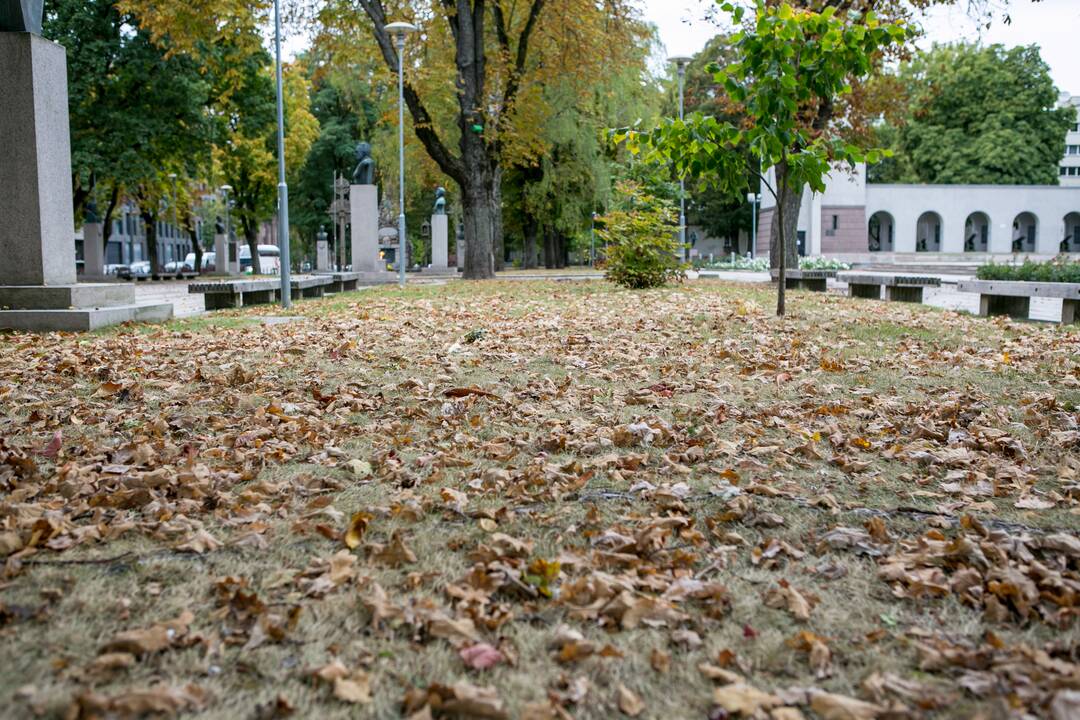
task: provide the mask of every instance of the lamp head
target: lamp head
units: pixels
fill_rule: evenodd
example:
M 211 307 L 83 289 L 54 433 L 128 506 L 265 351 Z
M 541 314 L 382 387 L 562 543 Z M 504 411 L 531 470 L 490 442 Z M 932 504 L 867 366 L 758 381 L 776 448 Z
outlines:
M 675 55 L 668 57 L 668 63 L 675 63 L 680 72 L 691 62 L 693 58 L 688 56 Z
M 220 187 L 220 191 L 225 194 L 227 195 L 229 193 L 233 190 L 232 186 L 228 185 L 229 184 L 225 184 Z
M 418 29 L 415 25 L 407 22 L 394 22 L 386 25 L 385 30 L 400 41 L 408 34 L 414 32 Z

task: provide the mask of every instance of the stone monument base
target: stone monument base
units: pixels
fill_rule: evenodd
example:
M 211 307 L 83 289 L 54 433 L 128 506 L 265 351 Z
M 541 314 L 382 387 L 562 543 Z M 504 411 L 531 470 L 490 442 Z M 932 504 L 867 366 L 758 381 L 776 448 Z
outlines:
M 112 283 L 88 283 L 83 284 L 48 286 L 0 286 L 0 328 L 7 329 L 45 331 L 88 331 L 129 321 L 157 322 L 169 320 L 174 316 L 172 303 L 136 305 L 134 285 Z

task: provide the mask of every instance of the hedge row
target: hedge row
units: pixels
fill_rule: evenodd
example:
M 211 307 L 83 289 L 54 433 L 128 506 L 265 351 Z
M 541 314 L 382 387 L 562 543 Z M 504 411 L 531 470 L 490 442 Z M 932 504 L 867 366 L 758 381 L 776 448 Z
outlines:
M 977 269 L 977 278 L 981 280 L 1056 282 L 1080 283 L 1080 261 L 1069 261 L 1061 259 L 1039 264 L 1026 259 L 1022 264 L 996 264 L 992 262 Z

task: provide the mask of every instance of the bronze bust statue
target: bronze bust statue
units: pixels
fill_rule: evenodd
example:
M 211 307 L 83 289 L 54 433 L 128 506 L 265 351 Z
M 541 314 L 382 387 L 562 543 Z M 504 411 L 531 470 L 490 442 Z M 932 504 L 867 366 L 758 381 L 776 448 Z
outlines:
M 369 143 L 365 142 L 360 142 L 356 148 L 356 156 L 357 164 L 352 176 L 352 183 L 356 185 L 370 185 L 374 184 L 374 173 L 375 165 L 374 161 L 371 157 L 371 147 Z
M 435 215 L 446 215 L 446 190 L 442 187 L 438 187 L 436 191 L 436 199 L 434 204 L 433 213 Z
M 84 210 L 84 224 L 91 224 L 100 222 L 97 205 L 93 199 L 90 199 L 86 204 Z
M 29 32 L 40 35 L 42 31 L 43 0 L 0 0 L 0 31 L 7 32 Z

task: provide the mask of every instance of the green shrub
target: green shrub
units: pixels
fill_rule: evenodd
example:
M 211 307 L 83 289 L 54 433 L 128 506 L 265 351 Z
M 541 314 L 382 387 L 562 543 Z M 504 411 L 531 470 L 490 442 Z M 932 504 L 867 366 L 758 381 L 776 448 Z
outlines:
M 844 262 L 832 258 L 818 257 L 799 258 L 799 268 L 806 270 L 849 270 L 851 266 Z
M 607 245 L 605 267 L 607 280 L 634 290 L 661 286 L 670 281 L 682 281 L 686 267 L 680 260 L 683 247 L 677 238 L 677 213 L 672 204 L 649 194 L 639 184 L 629 181 L 617 183 L 615 203 L 612 210 L 597 219 L 597 233 Z
M 1020 264 L 997 264 L 992 261 L 978 268 L 976 275 L 978 279 L 985 280 L 1015 281 L 1057 282 L 1080 283 L 1080 261 L 1071 261 L 1066 257 L 1062 256 L 1050 262 L 1040 263 L 1034 262 L 1027 258 Z

